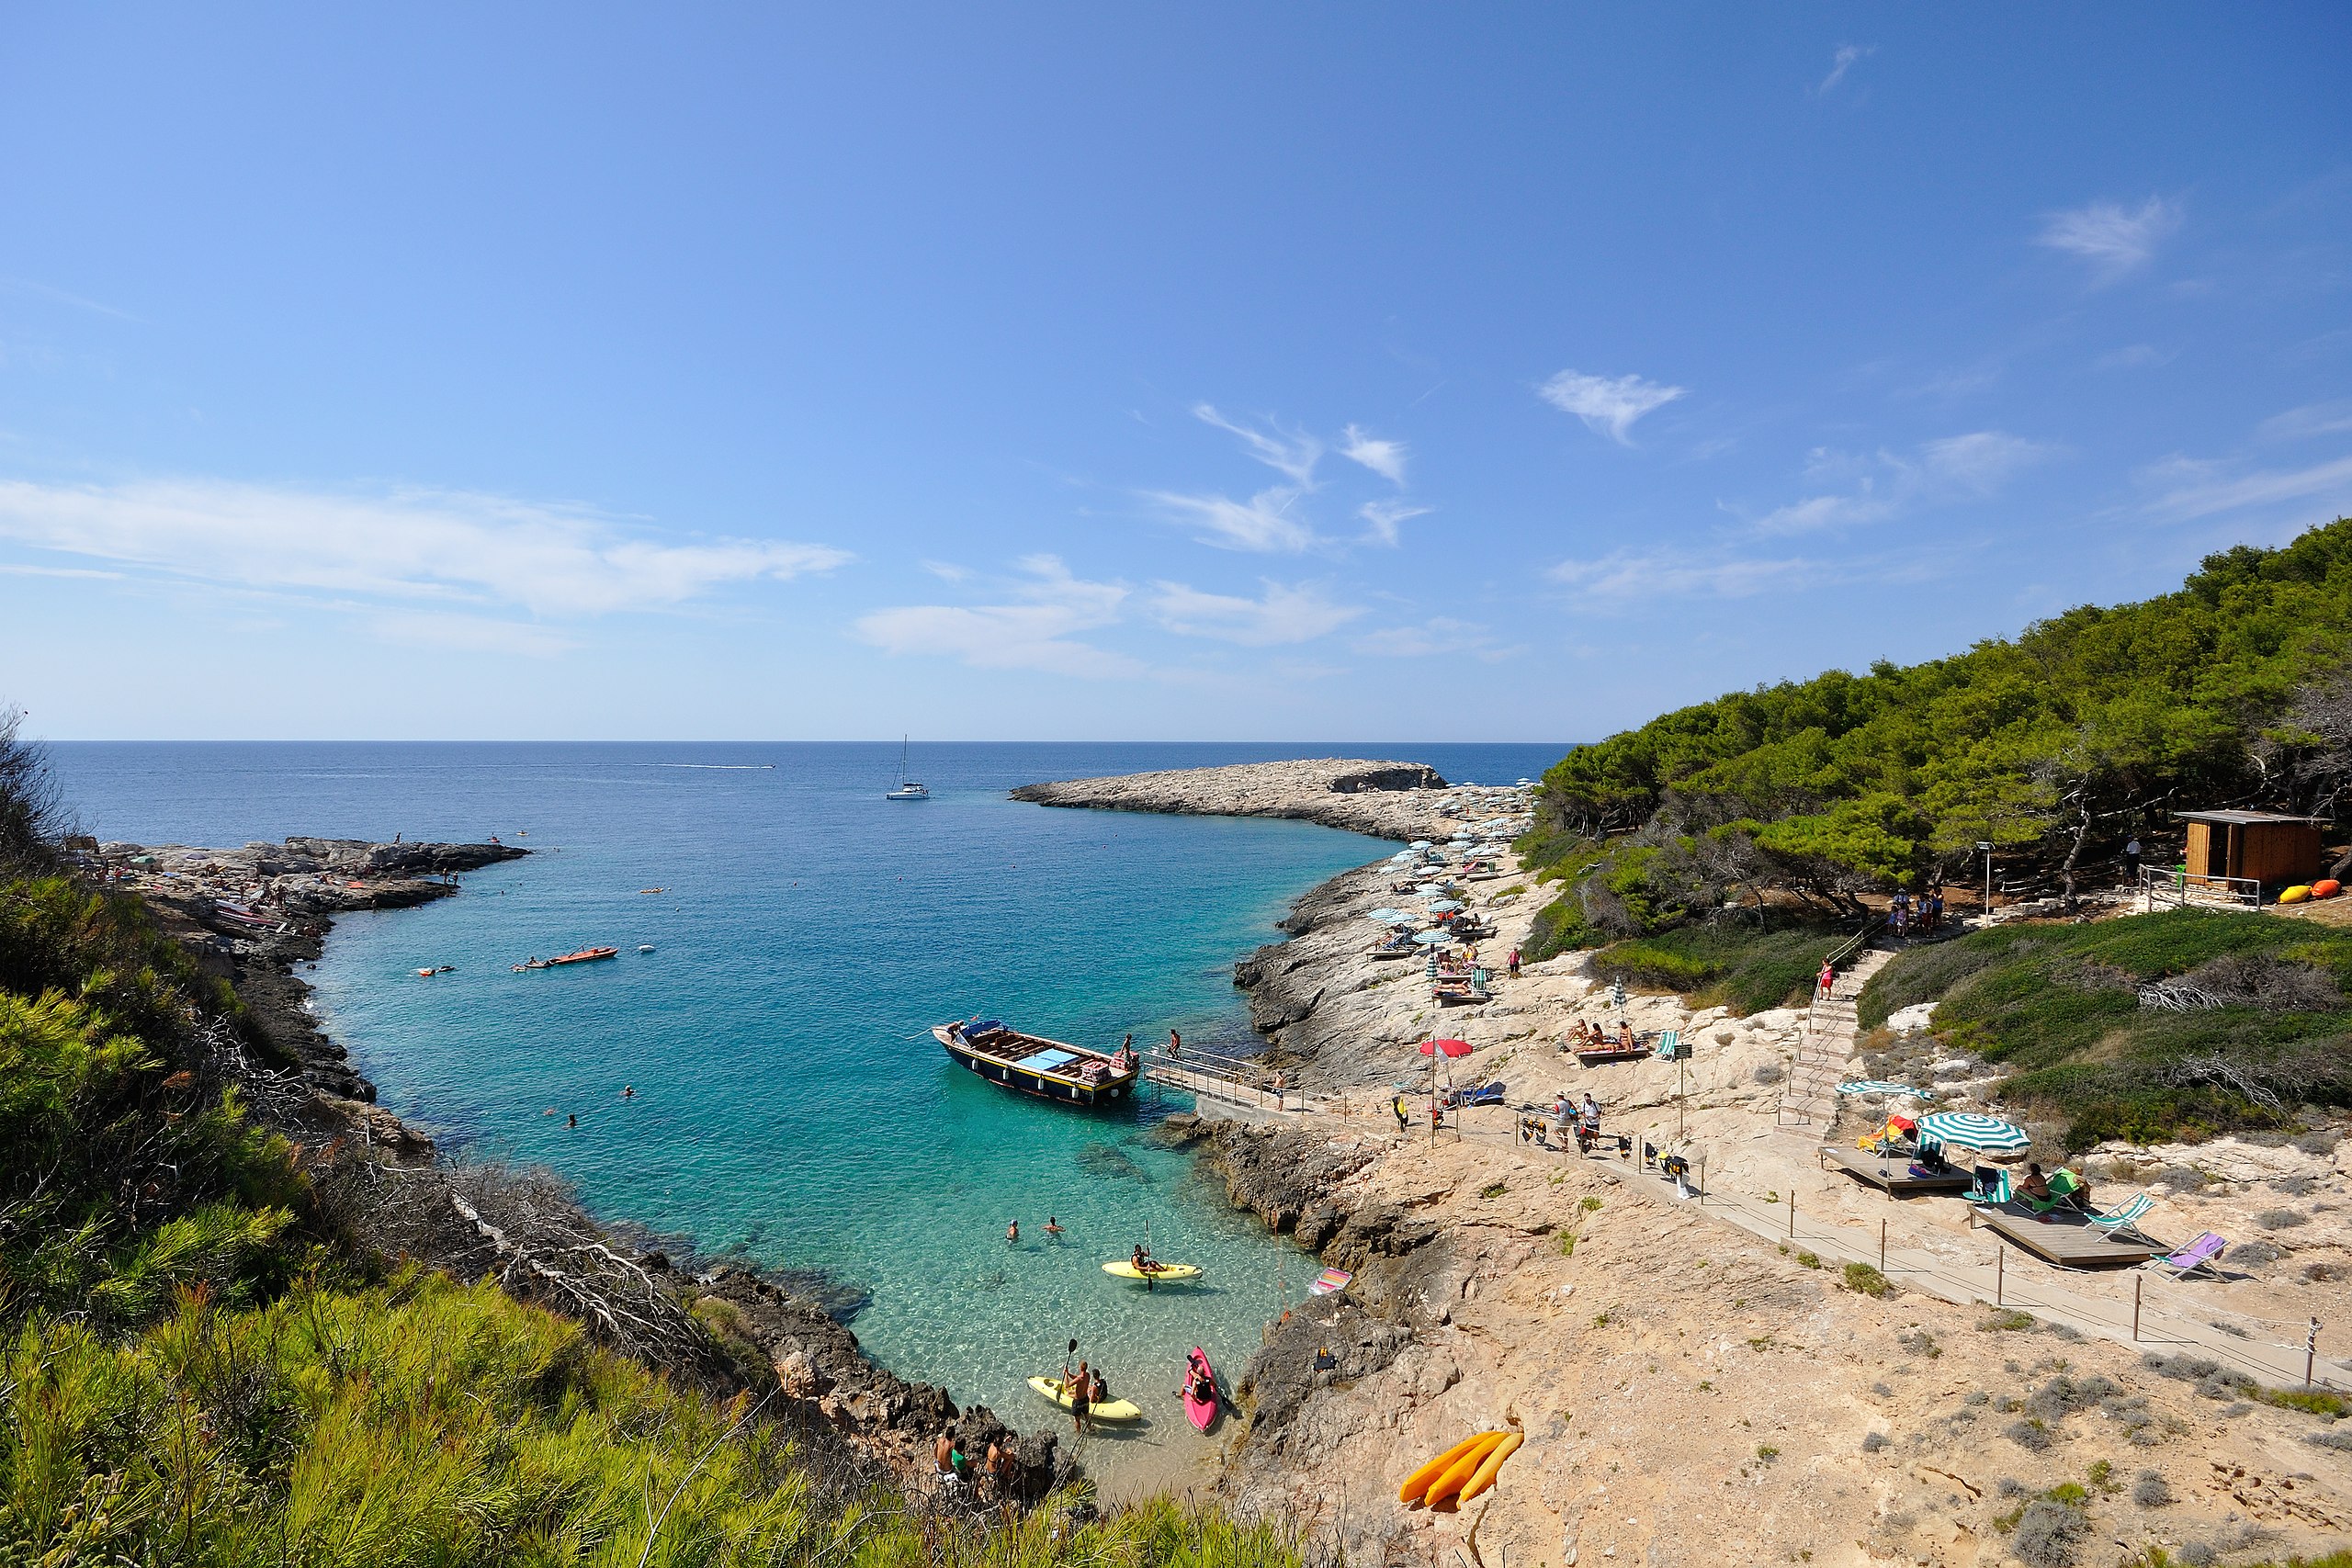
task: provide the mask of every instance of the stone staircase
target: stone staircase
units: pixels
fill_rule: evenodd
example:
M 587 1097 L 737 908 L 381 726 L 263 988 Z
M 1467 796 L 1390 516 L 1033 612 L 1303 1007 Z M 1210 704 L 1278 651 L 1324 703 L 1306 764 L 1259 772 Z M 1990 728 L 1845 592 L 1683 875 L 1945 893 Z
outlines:
M 1783 1124 L 1825 1129 L 1837 1114 L 1837 1085 L 1845 1079 L 1860 1034 L 1856 1011 L 1857 998 L 1869 979 L 1896 955 L 1893 951 L 1872 947 L 1860 952 L 1850 967 L 1839 973 L 1828 996 L 1817 998 L 1810 1008 L 1803 1035 L 1780 1102 L 1777 1122 Z

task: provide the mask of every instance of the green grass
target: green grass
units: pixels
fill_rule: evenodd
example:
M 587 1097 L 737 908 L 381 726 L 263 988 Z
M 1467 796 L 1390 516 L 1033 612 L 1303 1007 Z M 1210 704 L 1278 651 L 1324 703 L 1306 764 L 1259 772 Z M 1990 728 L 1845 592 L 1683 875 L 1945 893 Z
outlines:
M 1610 943 L 1593 955 L 1593 971 L 1601 980 L 1680 993 L 1696 1008 L 1721 1006 L 1740 1016 L 1775 1007 L 1803 1005 L 1825 956 L 1849 933 L 1826 924 L 1779 924 L 1764 930 L 1744 919 L 1690 926 Z
M 2352 983 L 2352 931 L 2271 916 L 2183 910 L 2066 927 L 2007 927 L 1906 953 L 1875 976 L 1860 999 L 1863 1027 L 1876 1027 L 1901 1006 L 1935 1000 L 1934 1027 L 1952 1042 L 2011 1070 L 1998 1096 L 2019 1111 L 2065 1118 L 2072 1148 L 2115 1137 L 2141 1143 L 2200 1138 L 2229 1129 L 2281 1125 L 2302 1105 L 2352 1106 L 2352 1062 L 2344 1046 L 2352 1031 L 2352 1002 L 2328 989 Z M 2175 1012 L 2141 1005 L 2136 990 L 2143 983 L 2188 976 L 2220 960 L 2253 961 L 2262 972 L 2301 983 L 2305 997 Z
M 1875 1266 L 1862 1262 L 1849 1262 L 1843 1267 L 1842 1275 L 1845 1285 L 1850 1291 L 1874 1298 L 1885 1298 L 1893 1289 L 1891 1282 Z

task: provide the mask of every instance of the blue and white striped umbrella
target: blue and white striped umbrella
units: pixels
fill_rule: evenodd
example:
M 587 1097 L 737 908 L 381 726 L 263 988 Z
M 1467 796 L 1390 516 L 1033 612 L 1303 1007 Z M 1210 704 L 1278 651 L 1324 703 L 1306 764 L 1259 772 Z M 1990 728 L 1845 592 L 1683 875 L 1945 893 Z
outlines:
M 1864 1079 L 1842 1082 L 1838 1085 L 1838 1093 L 1844 1095 L 1855 1096 L 1871 1095 L 1912 1095 L 1919 1093 L 1908 1085 L 1891 1081 Z
M 1394 908 L 1384 908 L 1371 911 L 1367 918 L 1376 922 L 1393 925 L 1419 924 L 1418 918 Z
M 2024 1149 L 2030 1145 L 2030 1134 L 2000 1119 L 1973 1112 L 1939 1111 L 1919 1119 L 1919 1132 L 1923 1137 L 1986 1152 Z

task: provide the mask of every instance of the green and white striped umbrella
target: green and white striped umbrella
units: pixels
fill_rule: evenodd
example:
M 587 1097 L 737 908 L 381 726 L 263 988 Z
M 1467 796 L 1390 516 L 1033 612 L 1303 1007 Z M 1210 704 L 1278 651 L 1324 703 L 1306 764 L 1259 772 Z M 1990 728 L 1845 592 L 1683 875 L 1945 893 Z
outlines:
M 1865 1079 L 1842 1082 L 1838 1085 L 1838 1092 L 1843 1095 L 1917 1095 L 1922 1092 L 1905 1084 L 1884 1080 Z
M 2000 1119 L 1973 1112 L 1939 1111 L 1920 1119 L 1918 1131 L 1923 1137 L 1986 1152 L 2024 1149 L 2032 1140 L 2025 1131 Z

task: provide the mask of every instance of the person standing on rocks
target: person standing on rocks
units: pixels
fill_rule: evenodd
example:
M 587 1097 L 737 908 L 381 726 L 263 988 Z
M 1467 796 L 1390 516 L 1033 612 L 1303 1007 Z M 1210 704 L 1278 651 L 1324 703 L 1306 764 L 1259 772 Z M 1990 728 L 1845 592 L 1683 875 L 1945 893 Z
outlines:
M 1400 1094 L 1392 1097 L 1392 1111 L 1397 1121 L 1400 1132 L 1408 1131 L 1410 1123 Z

